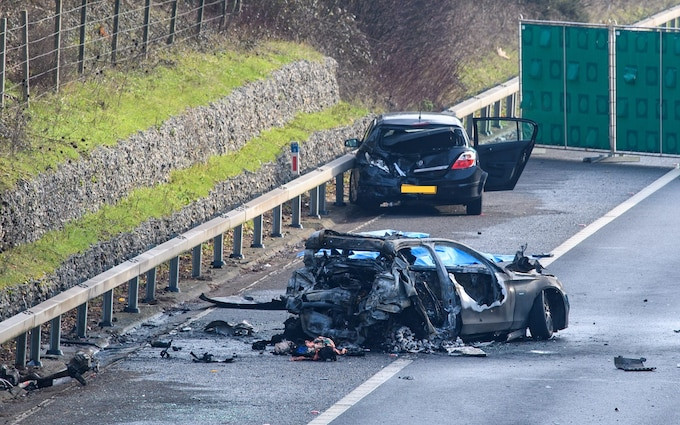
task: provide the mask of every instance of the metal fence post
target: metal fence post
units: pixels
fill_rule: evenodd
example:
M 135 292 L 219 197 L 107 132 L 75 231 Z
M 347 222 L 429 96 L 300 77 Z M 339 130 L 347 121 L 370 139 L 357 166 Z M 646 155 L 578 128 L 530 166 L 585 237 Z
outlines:
M 81 11 L 81 17 L 79 30 L 78 69 L 78 73 L 82 74 L 84 70 L 85 39 L 86 35 L 86 27 L 85 29 L 87 18 L 87 0 L 82 0 Z
M 291 227 L 295 228 L 302 229 L 303 227 L 300 221 L 301 211 L 301 196 L 297 196 L 291 200 L 292 210 L 292 220 Z
M 55 70 L 54 77 L 55 91 L 58 92 L 60 84 L 60 55 L 61 51 L 60 46 L 61 42 L 62 8 L 62 0 L 56 0 L 56 12 L 55 19 L 54 40 L 55 62 Z
M 516 94 L 513 94 L 506 97 L 506 113 L 508 117 L 515 117 L 516 115 Z
M 197 21 L 197 35 L 200 35 L 202 31 L 203 18 L 204 6 L 205 0 L 199 0 L 198 12 Z
M 52 319 L 50 323 L 50 346 L 48 350 L 47 349 L 47 354 L 52 355 L 64 355 L 60 348 L 61 330 L 61 315 Z
M 224 252 L 223 244 L 224 238 L 224 234 L 220 234 L 213 238 L 213 257 L 212 268 L 221 268 L 224 264 L 223 258 Z
M 272 231 L 271 236 L 279 238 L 283 237 L 282 230 L 282 206 L 278 205 L 273 209 L 272 214 Z
M 118 48 L 119 19 L 120 9 L 120 0 L 115 0 L 114 7 L 113 25 L 112 32 L 111 58 L 112 65 L 116 65 L 117 59 L 116 57 Z
M 192 277 L 197 278 L 201 276 L 202 250 L 202 244 L 200 244 L 192 249 Z
M 87 324 L 88 306 L 88 302 L 86 302 L 77 307 L 76 328 L 76 333 L 77 337 L 81 338 L 85 338 L 87 335 Z
M 169 35 L 168 37 L 167 44 L 172 44 L 174 41 L 175 31 L 176 27 L 177 9 L 177 0 L 175 0 L 172 4 L 170 23 Z
M 156 278 L 157 272 L 155 267 L 147 271 L 146 276 L 146 285 L 145 302 L 148 303 L 155 301 L 156 282 Z
M 180 292 L 178 284 L 179 284 L 179 257 L 175 257 L 170 260 L 169 267 L 169 282 L 168 291 L 173 292 Z
M 28 24 L 28 15 L 26 9 L 21 12 L 21 23 L 23 30 L 22 32 L 23 36 L 22 61 L 23 59 L 23 98 L 24 102 L 28 105 L 29 101 L 30 91 L 30 71 L 29 66 L 30 62 L 29 51 Z
M 100 327 L 113 327 L 113 288 L 102 295 L 102 319 L 100 323 Z
M 231 255 L 230 253 L 230 258 L 243 259 L 242 249 L 243 231 L 243 226 L 244 225 L 240 224 L 233 229 L 233 249 Z
M 150 6 L 151 0 L 146 0 L 145 3 L 144 13 L 143 34 L 143 38 L 142 47 L 144 59 L 147 59 L 148 49 L 149 32 L 150 20 Z
M 7 18 L 0 18 L 0 108 L 4 108 L 5 88 L 5 77 L 6 55 L 6 40 Z
M 264 248 L 263 241 L 263 217 L 264 216 L 260 215 L 253 219 L 254 224 L 253 243 L 251 244 L 251 248 Z
M 41 345 L 41 326 L 39 325 L 31 330 L 30 355 L 30 364 L 34 366 L 39 367 L 43 365 L 40 359 Z
M 26 357 L 27 333 L 24 333 L 15 338 L 16 348 L 15 366 L 22 369 L 26 367 Z
M 339 206 L 345 206 L 344 197 L 344 173 L 340 173 L 335 177 L 336 191 L 335 201 L 334 205 Z
M 136 276 L 128 281 L 128 303 L 124 310 L 125 312 L 134 313 L 139 313 L 140 311 L 138 307 L 138 302 L 139 280 L 139 276 Z

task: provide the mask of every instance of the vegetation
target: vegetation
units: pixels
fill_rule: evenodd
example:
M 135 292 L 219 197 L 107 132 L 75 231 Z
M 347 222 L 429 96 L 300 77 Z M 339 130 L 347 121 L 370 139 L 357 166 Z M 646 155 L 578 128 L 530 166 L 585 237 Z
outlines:
M 349 124 L 367 114 L 367 110 L 341 103 L 325 111 L 309 114 L 300 114 L 285 127 L 272 129 L 251 140 L 238 152 L 212 157 L 207 163 L 195 165 L 187 169 L 173 171 L 168 183 L 135 190 L 125 199 L 115 205 L 105 205 L 99 210 L 69 224 L 62 230 L 50 232 L 37 241 L 0 253 L 0 288 L 30 279 L 37 279 L 53 271 L 71 255 L 84 252 L 94 243 L 108 239 L 117 234 L 131 231 L 140 224 L 149 219 L 166 217 L 197 200 L 208 196 L 211 190 L 220 182 L 240 174 L 244 170 L 257 171 L 263 163 L 275 160 L 281 149 L 294 140 L 304 142 L 313 132 Z
M 321 54 L 303 45 L 283 42 L 267 42 L 247 52 L 236 49 L 222 49 L 206 54 L 194 51 L 170 50 L 163 52 L 144 70 L 127 70 L 111 69 L 83 83 L 74 82 L 62 87 L 58 93 L 43 96 L 33 102 L 27 111 L 25 125 L 20 127 L 26 135 L 22 149 L 0 155 L 0 191 L 10 188 L 18 179 L 28 178 L 70 159 L 75 159 L 102 145 L 114 145 L 139 130 L 157 125 L 188 108 L 208 104 L 229 94 L 233 89 L 266 76 L 283 65 L 298 60 L 321 60 Z

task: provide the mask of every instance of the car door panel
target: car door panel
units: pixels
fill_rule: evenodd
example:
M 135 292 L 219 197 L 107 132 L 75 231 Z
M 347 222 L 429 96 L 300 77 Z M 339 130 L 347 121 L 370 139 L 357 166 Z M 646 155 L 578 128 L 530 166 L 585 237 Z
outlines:
M 531 120 L 516 118 L 484 117 L 486 118 L 474 118 L 474 146 L 477 151 L 481 168 L 487 172 L 488 176 L 485 187 L 485 191 L 513 190 L 530 156 L 534 146 L 538 129 L 538 125 Z

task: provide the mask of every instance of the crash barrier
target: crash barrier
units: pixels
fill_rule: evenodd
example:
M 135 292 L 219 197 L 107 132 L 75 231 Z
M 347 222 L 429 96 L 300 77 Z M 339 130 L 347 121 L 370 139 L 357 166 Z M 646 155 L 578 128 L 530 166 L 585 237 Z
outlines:
M 336 205 L 344 205 L 344 173 L 354 165 L 354 154 L 347 154 L 248 202 L 241 206 L 184 233 L 51 298 L 0 323 L 0 344 L 16 339 L 16 366 L 25 367 L 27 358 L 27 343 L 30 337 L 30 360 L 33 365 L 40 366 L 41 344 L 41 325 L 50 322 L 50 345 L 46 353 L 60 355 L 61 315 L 77 308 L 76 329 L 77 337 L 85 337 L 88 301 L 101 296 L 103 300 L 101 326 L 113 326 L 113 290 L 121 285 L 128 283 L 128 299 L 124 312 L 139 313 L 138 303 L 139 277 L 146 274 L 146 302 L 153 302 L 156 285 L 156 267 L 169 261 L 169 284 L 167 289 L 171 292 L 179 292 L 179 256 L 190 251 L 192 260 L 192 278 L 201 277 L 202 244 L 213 239 L 214 255 L 212 266 L 218 268 L 223 265 L 223 233 L 233 229 L 233 249 L 230 258 L 242 258 L 243 224 L 251 219 L 254 224 L 253 247 L 262 247 L 262 215 L 266 212 L 273 211 L 272 237 L 281 236 L 282 220 L 282 205 L 291 200 L 292 214 L 291 227 L 301 228 L 301 195 L 309 191 L 310 201 L 309 216 L 317 216 L 326 210 L 326 183 L 335 178 L 336 187 Z
M 458 117 L 464 119 L 467 130 L 471 135 L 472 117 L 476 115 L 484 117 L 503 115 L 514 116 L 519 108 L 523 117 L 539 122 L 542 128 L 538 144 L 576 149 L 603 150 L 613 154 L 619 151 L 673 155 L 680 154 L 680 142 L 672 124 L 680 118 L 680 70 L 675 64 L 680 51 L 680 5 L 626 27 L 614 25 L 607 26 L 520 21 L 521 75 L 448 109 Z M 519 95 L 521 105 L 516 104 Z
M 214 246 L 213 267 L 221 267 L 223 263 L 223 233 L 233 228 L 233 250 L 230 257 L 237 258 L 242 257 L 243 223 L 252 220 L 254 224 L 253 247 L 262 247 L 262 213 L 273 211 L 272 236 L 280 236 L 282 223 L 282 205 L 290 200 L 292 208 L 292 227 L 300 227 L 301 205 L 301 194 L 310 191 L 310 215 L 316 215 L 325 210 L 325 197 L 326 183 L 335 177 L 336 187 L 336 204 L 342 205 L 344 196 L 344 173 L 353 167 L 354 154 L 348 154 L 327 164 L 241 206 L 168 241 L 27 310 L 0 323 L 0 344 L 16 339 L 16 365 L 22 367 L 26 365 L 27 345 L 30 337 L 30 355 L 32 364 L 40 365 L 41 326 L 50 321 L 50 342 L 47 354 L 61 355 L 60 345 L 61 315 L 77 308 L 76 332 L 79 337 L 85 337 L 88 301 L 100 296 L 103 300 L 101 325 L 111 327 L 113 316 L 113 288 L 128 283 L 128 296 L 126 312 L 139 313 L 138 302 L 139 277 L 146 274 L 146 302 L 153 302 L 156 284 L 156 267 L 169 261 L 169 291 L 179 292 L 179 255 L 191 251 L 192 261 L 192 277 L 201 277 L 201 245 L 212 239 Z M 512 117 L 517 107 L 516 101 L 519 90 L 519 77 L 507 82 L 452 107 L 448 111 L 465 120 L 468 130 L 471 134 L 472 117 L 477 113 L 484 117 L 499 112 Z M 654 26 L 679 18 L 680 6 L 641 22 L 637 25 Z

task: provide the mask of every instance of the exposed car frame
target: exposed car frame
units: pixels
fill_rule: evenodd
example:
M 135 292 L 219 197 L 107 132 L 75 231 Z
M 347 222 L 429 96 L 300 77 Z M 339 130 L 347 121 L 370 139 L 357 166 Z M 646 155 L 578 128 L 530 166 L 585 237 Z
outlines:
M 408 326 L 420 338 L 450 340 L 459 337 L 464 340 L 487 339 L 504 339 L 525 335 L 528 327 L 533 338 L 548 338 L 568 325 L 569 302 L 562 285 L 554 276 L 544 273 L 538 261 L 530 259 L 521 251 L 510 257 L 484 254 L 458 242 L 442 238 L 416 237 L 387 231 L 384 235 L 341 233 L 326 229 L 315 232 L 306 240 L 303 266 L 294 272 L 281 299 L 267 303 L 245 302 L 232 298 L 202 298 L 224 307 L 285 309 L 294 315 L 287 328 L 290 333 L 300 332 L 309 336 L 325 335 L 334 339 L 370 346 L 380 342 L 397 326 Z

